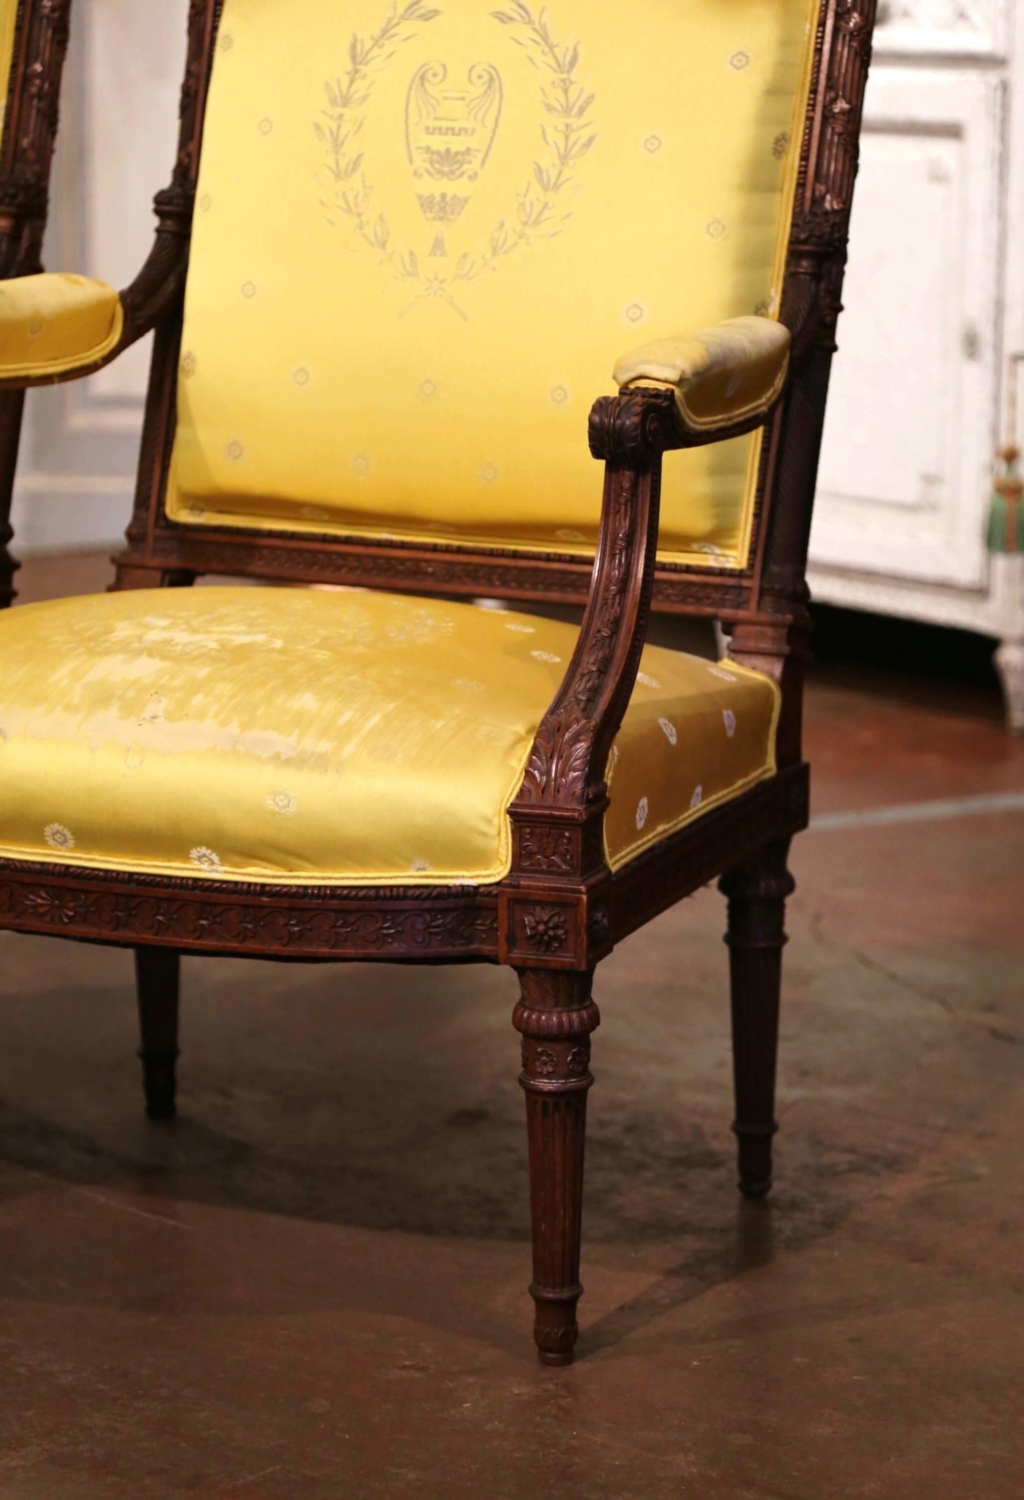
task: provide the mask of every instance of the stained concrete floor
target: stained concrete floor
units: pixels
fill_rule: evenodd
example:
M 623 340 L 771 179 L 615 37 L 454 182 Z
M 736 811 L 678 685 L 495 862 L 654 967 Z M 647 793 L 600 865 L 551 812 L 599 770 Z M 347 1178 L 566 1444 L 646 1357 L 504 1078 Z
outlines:
M 1024 1488 L 1024 984 L 1024 810 L 807 833 L 796 842 L 786 970 L 776 1191 L 766 1204 L 744 1205 L 734 1191 L 722 899 L 707 889 L 623 945 L 601 969 L 586 1190 L 583 1327 L 577 1364 L 568 1371 L 536 1368 L 531 1351 L 524 1137 L 509 975 L 499 970 L 298 967 L 186 960 L 180 1119 L 170 1128 L 147 1124 L 141 1114 L 130 958 L 118 952 L 0 934 L 0 1500 L 353 1500 L 434 1496 L 442 1500 L 663 1500 L 1017 1499 Z M 1024 788 L 1024 745 L 1005 739 L 989 699 L 832 677 L 812 686 L 807 724 L 818 814 Z

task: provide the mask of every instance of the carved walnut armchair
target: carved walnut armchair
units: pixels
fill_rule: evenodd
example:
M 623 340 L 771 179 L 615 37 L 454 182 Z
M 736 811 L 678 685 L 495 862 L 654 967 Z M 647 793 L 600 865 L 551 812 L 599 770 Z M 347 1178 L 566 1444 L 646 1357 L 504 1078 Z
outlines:
M 532 1193 L 536 1345 L 545 1363 L 568 1363 L 576 1338 L 584 1136 L 596 965 L 627 935 L 718 874 L 729 912 L 740 1187 L 751 1196 L 769 1191 L 787 846 L 807 819 L 807 768 L 801 757 L 801 674 L 808 628 L 805 558 L 855 169 L 874 0 L 550 0 L 351 0 L 192 0 L 179 153 L 149 261 L 125 293 L 83 279 L 27 276 L 0 289 L 5 389 L 87 375 L 152 329 L 156 339 L 134 511 L 113 594 L 13 610 L 0 626 L 0 925 L 136 948 L 148 1111 L 173 1114 L 180 953 L 303 959 L 500 962 L 517 970 Z M 723 621 L 732 651 L 719 665 L 644 644 L 651 608 Z M 530 613 L 476 608 L 476 597 L 587 604 L 581 629 Z M 206 573 L 342 589 L 187 587 Z M 591 455 L 604 465 L 603 503 Z

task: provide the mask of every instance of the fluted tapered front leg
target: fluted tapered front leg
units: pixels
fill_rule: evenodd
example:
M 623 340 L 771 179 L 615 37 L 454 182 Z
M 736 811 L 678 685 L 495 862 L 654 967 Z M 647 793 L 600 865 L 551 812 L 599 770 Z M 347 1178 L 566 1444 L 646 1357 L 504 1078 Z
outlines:
M 786 865 L 789 839 L 772 843 L 721 879 L 720 887 L 728 899 L 728 931 L 726 939 L 730 949 L 731 997 L 736 1118 L 733 1129 L 738 1139 L 739 1187 L 747 1197 L 763 1197 L 772 1184 L 772 1141 L 778 1127 L 774 1117 L 780 1002 L 782 949 L 787 941 L 784 930 L 784 903 L 795 887 Z
M 536 1308 L 534 1335 L 541 1363 L 554 1365 L 570 1364 L 578 1334 L 576 1308 L 582 1289 L 579 1277 L 583 1176 L 587 1093 L 593 1081 L 590 1071 L 590 1035 L 599 1023 L 599 1012 L 591 996 L 592 974 L 520 970 L 521 997 L 514 1014 L 514 1025 L 522 1036 L 522 1072 L 519 1080 L 526 1094 L 533 1243 L 533 1280 L 530 1289 Z

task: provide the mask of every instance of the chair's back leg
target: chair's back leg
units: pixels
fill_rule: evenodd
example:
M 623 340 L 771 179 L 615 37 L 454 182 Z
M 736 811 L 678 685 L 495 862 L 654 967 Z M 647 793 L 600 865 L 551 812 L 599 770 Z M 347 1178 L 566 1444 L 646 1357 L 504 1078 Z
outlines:
M 733 1129 L 738 1139 L 739 1187 L 748 1198 L 767 1195 L 772 1183 L 772 1139 L 778 1128 L 774 1117 L 780 998 L 782 949 L 786 942 L 784 927 L 785 900 L 795 887 L 787 868 L 788 838 L 770 844 L 722 878 L 720 888 L 728 898 L 728 930 L 726 938 L 730 951 L 731 1000 L 736 1117 Z
M 176 950 L 156 947 L 140 947 L 135 949 L 136 976 L 141 1038 L 140 1058 L 142 1062 L 147 1115 L 153 1120 L 169 1120 L 175 1116 L 176 1073 L 179 997 L 180 955 Z
M 592 973 L 520 970 L 521 998 L 515 1010 L 514 1025 L 522 1036 L 522 1071 L 519 1080 L 526 1094 L 533 1243 L 533 1280 L 530 1289 L 536 1308 L 534 1335 L 541 1363 L 553 1365 L 570 1364 L 578 1334 L 575 1309 L 583 1289 L 579 1282 L 583 1172 L 587 1093 L 593 1081 L 590 1071 L 590 1035 L 599 1023 L 599 1013 L 591 997 Z

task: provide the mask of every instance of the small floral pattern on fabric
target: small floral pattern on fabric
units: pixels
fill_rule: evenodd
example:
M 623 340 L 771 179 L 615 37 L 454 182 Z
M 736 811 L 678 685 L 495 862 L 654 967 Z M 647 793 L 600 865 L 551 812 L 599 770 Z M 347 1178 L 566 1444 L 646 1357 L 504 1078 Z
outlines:
M 552 541 L 579 556 L 596 541 L 596 478 L 573 411 L 603 388 L 610 361 L 643 334 L 700 328 L 767 302 L 788 238 L 817 9 L 811 0 L 734 7 L 717 0 L 644 6 L 645 66 L 618 66 L 635 45 L 636 8 L 503 0 L 475 6 L 384 0 L 346 7 L 337 0 L 303 0 L 301 27 L 288 19 L 296 5 L 237 2 L 216 50 L 200 172 L 183 347 L 199 355 L 199 371 L 179 409 L 169 515 L 186 523 L 287 531 L 310 505 L 326 508 L 331 533 L 379 538 L 384 528 L 413 543 L 449 524 L 467 544 L 547 552 Z M 749 548 L 759 436 L 671 456 L 665 466 L 661 543 L 664 553 L 691 564 L 705 545 L 742 568 Z M 321 390 L 346 390 L 355 350 L 365 387 L 389 392 L 387 401 L 353 402 L 344 414 L 330 400 L 298 399 L 291 372 L 301 358 Z M 246 446 L 246 462 L 229 467 L 223 445 L 234 435 Z M 618 324 L 624 345 L 609 351 L 600 320 Z M 610 234 L 592 232 L 613 203 L 619 207 Z M 374 455 L 369 469 L 352 464 L 355 444 Z
M 522 614 L 386 594 L 262 588 L 132 592 L 58 601 L 0 614 L 0 856 L 176 876 L 285 884 L 480 884 L 500 880 L 511 865 L 509 806 L 519 791 L 537 732 L 579 640 L 577 625 Z M 649 646 L 642 655 L 642 674 L 605 767 L 610 803 L 604 824 L 608 859 L 614 868 L 772 772 L 777 688 L 762 674 Z

